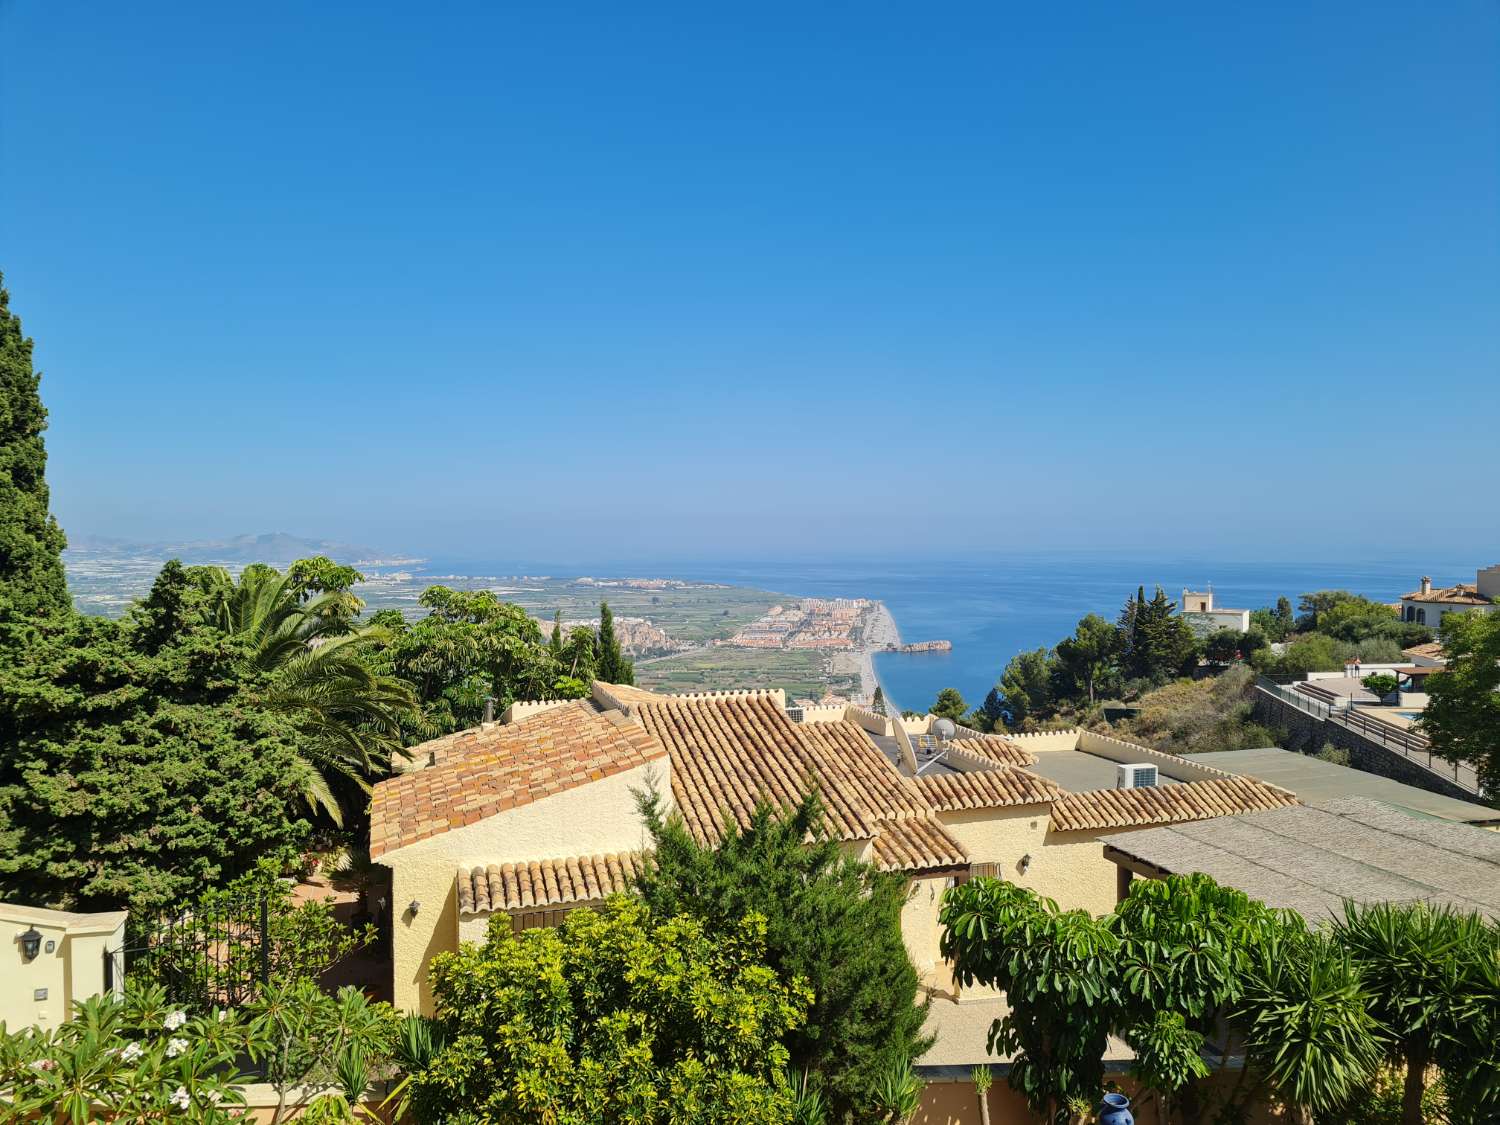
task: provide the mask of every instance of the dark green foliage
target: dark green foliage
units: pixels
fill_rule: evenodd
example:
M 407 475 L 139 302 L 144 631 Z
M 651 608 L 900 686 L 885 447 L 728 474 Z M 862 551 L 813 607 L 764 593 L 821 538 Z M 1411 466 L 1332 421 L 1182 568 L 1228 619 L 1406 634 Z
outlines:
M 1069 1103 L 1096 1102 L 1103 1083 L 1102 1055 L 1109 1032 L 1125 1038 L 1136 1051 L 1134 1074 L 1162 1097 L 1173 1118 L 1188 1122 L 1240 1119 L 1259 1086 L 1301 1111 L 1327 1111 L 1358 1095 L 1380 1060 L 1379 1026 L 1368 1010 L 1373 1002 L 1350 951 L 1287 912 L 1273 911 L 1203 875 L 1137 881 L 1114 913 L 1098 920 L 1083 911 L 1060 912 L 1052 901 L 998 880 L 977 879 L 948 891 L 942 910 L 942 948 L 960 981 L 1005 988 L 1011 1008 L 990 1030 L 992 1045 L 1016 1053 L 1008 1080 L 1036 1112 L 1060 1122 Z M 1199 1082 L 1211 1072 L 1198 1050 L 1213 1037 L 1219 1057 L 1230 1043 L 1247 1055 L 1252 1081 L 1213 1096 Z
M 805 1024 L 787 1038 L 793 1067 L 813 1075 L 836 1120 L 851 1111 L 856 1121 L 871 1120 L 874 1108 L 869 1098 L 885 1075 L 927 1048 L 921 1031 L 927 1006 L 916 1004 L 919 981 L 900 934 L 900 915 L 907 896 L 906 877 L 851 860 L 824 831 L 822 805 L 815 792 L 783 815 L 762 803 L 743 830 L 727 825 L 725 838 L 716 850 L 699 846 L 676 817 L 664 818 L 655 795 L 642 795 L 642 810 L 653 838 L 655 865 L 640 881 L 641 895 L 659 917 L 682 912 L 703 919 L 711 933 L 729 932 L 752 911 L 766 918 L 766 960 L 784 979 L 805 978 L 815 996 Z
M 441 1047 L 410 1085 L 415 1118 L 423 1122 L 583 1125 L 606 1121 L 653 1125 L 782 1125 L 791 1119 L 793 1100 L 783 1039 L 801 1020 L 809 995 L 803 981 L 782 982 L 765 963 L 765 923 L 753 914 L 718 930 L 689 915 L 662 919 L 637 900 L 615 895 L 602 908 L 574 910 L 560 927 L 512 934 L 506 915 L 492 917 L 486 942 L 435 957 L 431 967 Z
M 39 395 L 39 376 L 32 368 L 32 341 L 23 335 L 20 319 L 9 311 L 9 297 L 0 275 L 0 645 L 10 631 L 41 615 L 63 615 L 71 610 L 61 558 L 66 538 L 49 511 L 49 492 L 45 477 L 46 453 L 43 437 L 47 414 Z
M 978 983 L 1006 991 L 1010 1009 L 990 1028 L 988 1048 L 993 1055 L 1014 1056 L 1007 1080 L 1024 1097 L 1032 1111 L 1051 1123 L 1065 1120 L 1068 1102 L 1080 1098 L 1096 1101 L 1104 1080 L 1103 1052 L 1119 1006 L 1112 964 L 1119 942 L 1109 926 L 1081 910 L 1061 912 L 1054 903 L 1012 883 L 982 877 L 947 891 L 942 910 L 942 954 L 953 962 L 956 980 L 965 987 Z
M 1002 725 L 1005 711 L 1005 700 L 998 685 L 991 688 L 979 710 L 985 721 L 984 729 L 993 730 Z
M 1490 1115 L 1500 1110 L 1500 925 L 1422 902 L 1396 904 L 1346 905 L 1344 917 L 1336 923 L 1336 939 L 1352 956 L 1369 987 L 1371 1008 L 1390 1040 L 1390 1059 L 1406 1066 L 1403 1120 L 1409 1125 L 1420 1125 L 1426 1071 L 1433 1064 L 1442 1070 L 1448 1090 L 1468 1120 L 1494 1120 Z
M 1302 594 L 1299 600 L 1299 616 L 1295 619 L 1294 626 L 1297 631 L 1318 631 L 1322 615 L 1341 603 L 1356 600 L 1356 595 L 1344 590 L 1321 590 Z
M 1004 709 L 1010 712 L 1010 726 L 1017 726 L 1029 718 L 1043 716 L 1048 713 L 1053 701 L 1055 663 L 1052 653 L 1043 647 L 1033 651 L 1020 653 L 1009 661 L 1002 674 L 999 686 L 1004 702 Z
M 263 706 L 270 679 L 250 671 L 250 644 L 205 623 L 202 595 L 177 563 L 166 566 L 147 598 L 121 621 L 66 616 L 42 625 L 18 659 L 0 665 L 0 835 L 0 897 L 36 904 L 83 908 L 150 907 L 178 902 L 252 868 L 259 857 L 301 841 L 307 826 L 293 811 L 305 774 L 295 721 Z
M 634 683 L 633 663 L 625 657 L 615 632 L 612 613 L 606 601 L 600 604 L 600 622 L 596 648 L 597 678 L 607 683 L 630 685 Z
M 882 687 L 877 683 L 871 701 L 871 711 L 878 715 L 884 715 L 887 713 L 885 699 Z
M 1421 731 L 1431 739 L 1434 752 L 1453 762 L 1468 762 L 1479 772 L 1480 782 L 1490 794 L 1500 794 L 1500 611 L 1489 613 L 1452 613 L 1445 616 L 1441 633 L 1448 663 L 1442 671 L 1428 677 L 1427 688 L 1430 699 L 1420 721 Z
M 1375 673 L 1366 676 L 1361 680 L 1361 684 L 1366 690 L 1379 697 L 1383 697 L 1396 691 L 1399 683 L 1398 679 L 1395 675 L 1386 673 Z
M 389 634 L 381 656 L 382 667 L 413 686 L 422 714 L 410 738 L 428 738 L 477 725 L 483 718 L 486 698 L 493 698 L 498 712 L 516 701 L 553 698 L 558 676 L 572 673 L 559 669 L 542 637 L 540 626 L 519 607 L 502 601 L 492 591 L 460 591 L 437 585 L 426 590 L 419 601 L 430 614 L 410 624 L 395 610 L 377 613 L 371 621 Z
M 1434 632 L 1425 625 L 1402 621 L 1397 611 L 1388 605 L 1361 597 L 1347 595 L 1337 601 L 1324 607 L 1317 615 L 1316 631 L 1342 641 L 1359 644 L 1375 639 L 1388 639 L 1403 647 L 1430 642 Z
M 1057 667 L 1057 693 L 1065 697 L 1082 697 L 1093 703 L 1101 691 L 1109 691 L 1117 677 L 1116 664 L 1121 652 L 1121 638 L 1119 630 L 1097 614 L 1089 614 L 1080 620 L 1073 635 L 1059 642 L 1055 651 Z
M 1127 608 L 1128 628 L 1122 631 L 1123 652 L 1122 669 L 1127 677 L 1157 684 L 1187 673 L 1196 658 L 1196 643 L 1190 627 L 1176 612 L 1175 605 L 1158 585 L 1153 598 L 1145 601 L 1143 589 L 1139 591 L 1135 603 Z
M 962 721 L 968 711 L 968 707 L 962 696 L 956 688 L 942 688 L 928 712 L 939 718 L 947 718 L 956 723 Z

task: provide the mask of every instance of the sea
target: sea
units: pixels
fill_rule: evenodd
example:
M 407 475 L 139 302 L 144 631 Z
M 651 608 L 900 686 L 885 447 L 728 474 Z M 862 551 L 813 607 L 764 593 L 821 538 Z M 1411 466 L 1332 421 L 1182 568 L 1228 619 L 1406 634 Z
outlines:
M 906 642 L 949 639 L 952 651 L 914 654 L 882 653 L 876 656 L 876 671 L 886 697 L 902 709 L 924 710 L 944 687 L 956 687 L 971 706 L 982 701 L 1011 657 L 1022 651 L 1052 645 L 1072 631 L 1080 617 L 1092 612 L 1114 621 L 1126 601 L 1143 584 L 1149 597 L 1157 584 L 1177 600 L 1184 589 L 1212 589 L 1218 606 L 1252 609 L 1273 604 L 1286 595 L 1295 607 L 1302 592 L 1337 588 L 1391 603 L 1415 588 L 1424 573 L 1440 586 L 1473 581 L 1477 568 L 1498 560 L 1399 559 L 1326 563 L 1257 562 L 1199 558 L 1050 551 L 964 559 L 710 562 L 666 559 L 615 564 L 506 563 L 477 560 L 430 560 L 426 569 L 445 573 L 649 576 L 740 585 L 805 597 L 866 597 L 885 602 Z

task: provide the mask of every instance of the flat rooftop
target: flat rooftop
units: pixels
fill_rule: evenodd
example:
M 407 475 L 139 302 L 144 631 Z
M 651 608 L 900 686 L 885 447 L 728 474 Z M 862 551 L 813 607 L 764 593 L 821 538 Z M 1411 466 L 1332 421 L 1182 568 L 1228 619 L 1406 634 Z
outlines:
M 1360 903 L 1426 901 L 1500 918 L 1500 834 L 1470 825 L 1418 816 L 1374 799 L 1347 796 L 1317 803 L 1103 836 L 1106 857 L 1134 871 L 1154 877 L 1162 873 L 1204 873 L 1271 906 L 1291 908 L 1313 922 L 1340 916 L 1346 898 Z
M 1084 792 L 1116 788 L 1116 761 L 1078 750 L 1038 750 L 1035 755 L 1038 761 L 1033 765 L 1025 767 L 1029 772 L 1045 777 L 1070 792 Z M 1158 787 L 1180 784 L 1179 780 L 1168 777 L 1162 767 L 1163 763 L 1152 757 L 1143 755 L 1141 762 L 1158 766 Z
M 1453 798 L 1370 773 L 1279 748 L 1262 748 L 1194 754 L 1190 760 L 1232 773 L 1250 776 L 1291 791 L 1306 804 L 1345 796 L 1365 797 L 1421 815 L 1468 824 L 1500 824 L 1500 810 L 1473 802 Z

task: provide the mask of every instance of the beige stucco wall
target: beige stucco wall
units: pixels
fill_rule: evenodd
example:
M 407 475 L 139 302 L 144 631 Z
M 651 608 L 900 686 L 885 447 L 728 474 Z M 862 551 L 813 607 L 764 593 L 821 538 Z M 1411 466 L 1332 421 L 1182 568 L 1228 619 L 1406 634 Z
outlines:
M 1065 730 L 1015 734 L 1007 732 L 1004 737 L 1029 751 L 1036 753 L 1054 750 L 1071 750 L 1077 747 L 1081 731 L 1075 728 Z
M 456 949 L 460 937 L 455 881 L 458 868 L 641 850 L 646 836 L 631 792 L 653 785 L 671 803 L 670 761 L 664 758 L 387 853 L 379 861 L 393 871 L 393 942 L 394 1002 L 398 1008 L 430 1014 L 433 1008 L 426 967 L 435 954 Z M 408 907 L 413 900 L 422 904 L 414 916 Z
M 1116 898 L 1116 866 L 1104 857 L 1104 848 L 1097 838 L 1103 833 L 1055 831 L 1051 828 L 1046 804 L 1008 808 L 944 811 L 937 818 L 963 846 L 973 864 L 998 864 L 1000 877 L 1055 900 L 1062 909 L 1086 909 L 1097 915 L 1112 911 Z M 1024 874 L 1020 869 L 1020 860 L 1027 855 L 1031 857 Z
M 940 960 L 939 951 L 940 926 L 938 920 L 943 892 L 955 881 L 952 875 L 928 875 L 915 877 L 910 882 L 909 895 L 901 916 L 902 935 L 909 955 L 919 975 L 929 973 Z
M 31 1025 L 52 1029 L 68 1018 L 74 1002 L 104 992 L 104 953 L 123 948 L 126 913 L 122 911 L 94 914 L 79 914 L 0 903 L 0 1018 L 11 1031 Z M 42 935 L 42 949 L 32 961 L 22 961 L 18 935 L 33 927 Z M 37 999 L 37 990 L 46 989 L 46 998 Z M 48 941 L 55 943 L 51 953 L 45 950 Z

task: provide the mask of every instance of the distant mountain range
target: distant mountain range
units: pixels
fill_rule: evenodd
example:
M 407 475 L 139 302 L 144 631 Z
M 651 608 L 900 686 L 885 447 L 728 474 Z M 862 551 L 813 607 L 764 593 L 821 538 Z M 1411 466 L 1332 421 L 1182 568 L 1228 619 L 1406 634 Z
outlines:
M 255 535 L 245 534 L 222 540 L 141 542 L 109 537 L 84 535 L 70 537 L 69 551 L 81 554 L 105 556 L 163 559 L 177 558 L 190 565 L 214 563 L 231 564 L 266 563 L 276 566 L 285 566 L 300 558 L 323 555 L 344 564 L 404 561 L 418 561 L 377 551 L 372 548 L 276 532 Z

